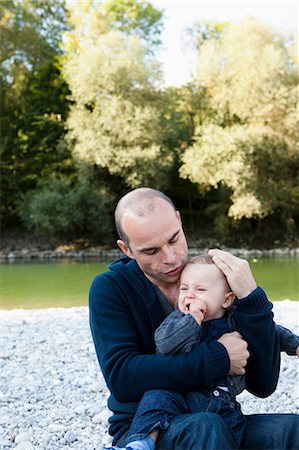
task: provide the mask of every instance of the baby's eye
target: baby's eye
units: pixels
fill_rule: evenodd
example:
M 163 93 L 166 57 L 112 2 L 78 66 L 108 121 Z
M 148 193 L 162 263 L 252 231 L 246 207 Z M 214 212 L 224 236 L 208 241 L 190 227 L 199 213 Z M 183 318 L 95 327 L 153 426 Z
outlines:
M 198 287 L 197 290 L 200 291 L 205 291 L 205 289 L 200 287 Z
M 188 289 L 185 287 L 180 287 L 181 292 L 182 291 L 186 291 Z

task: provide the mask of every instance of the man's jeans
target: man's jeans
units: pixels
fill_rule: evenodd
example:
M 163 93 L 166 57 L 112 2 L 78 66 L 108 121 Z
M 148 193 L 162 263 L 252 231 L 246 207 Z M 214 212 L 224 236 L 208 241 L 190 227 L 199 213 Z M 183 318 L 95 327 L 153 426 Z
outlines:
M 166 431 L 161 431 L 157 443 L 156 450 L 238 450 L 230 429 L 221 417 L 214 413 L 193 413 L 175 417 L 169 426 Z M 247 416 L 247 421 L 244 433 L 242 447 L 243 450 L 298 450 L 299 436 L 299 415 L 293 414 L 259 414 Z M 127 432 L 116 444 L 120 446 L 124 446 L 127 438 Z
M 189 413 L 208 412 L 219 414 L 224 420 L 229 427 L 235 440 L 236 448 L 241 446 L 246 420 L 241 411 L 239 403 L 226 392 L 220 389 L 214 389 L 209 393 L 191 392 L 187 394 L 182 394 L 175 392 L 163 390 L 152 390 L 145 393 L 138 407 L 130 429 L 128 435 L 127 444 L 133 441 L 143 439 L 152 431 L 158 429 L 166 431 L 174 417 Z

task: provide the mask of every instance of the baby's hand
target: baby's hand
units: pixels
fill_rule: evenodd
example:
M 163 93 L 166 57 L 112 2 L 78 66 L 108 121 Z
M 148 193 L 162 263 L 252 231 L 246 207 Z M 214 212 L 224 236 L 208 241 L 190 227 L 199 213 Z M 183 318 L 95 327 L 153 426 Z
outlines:
M 197 300 L 193 300 L 189 305 L 189 312 L 194 318 L 199 325 L 201 325 L 202 321 L 204 320 L 207 309 L 206 303 L 202 300 L 196 299 Z

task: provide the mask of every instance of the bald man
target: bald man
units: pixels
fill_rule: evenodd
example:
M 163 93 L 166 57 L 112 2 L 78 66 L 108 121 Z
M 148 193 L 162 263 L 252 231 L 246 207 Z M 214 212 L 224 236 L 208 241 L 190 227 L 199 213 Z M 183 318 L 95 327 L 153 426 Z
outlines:
M 127 193 L 119 202 L 115 211 L 115 222 L 119 238 L 117 242 L 125 257 L 111 264 L 108 272 L 97 276 L 91 285 L 89 298 L 91 330 L 99 362 L 110 393 L 107 406 L 114 413 L 109 420 L 109 432 L 114 437 L 112 445 L 125 446 L 127 433 L 138 404 L 145 392 L 154 389 L 183 392 L 212 390 L 216 379 L 230 375 L 245 375 L 247 387 L 251 392 L 260 397 L 268 396 L 274 391 L 278 379 L 280 362 L 278 337 L 273 321 L 264 327 L 261 342 L 255 342 L 255 356 L 250 359 L 246 341 L 236 332 L 224 334 L 220 339 L 209 344 L 197 344 L 190 353 L 174 355 L 155 355 L 154 332 L 170 312 L 177 308 L 180 275 L 185 263 L 188 249 L 180 215 L 173 203 L 164 193 L 151 188 L 140 188 Z M 236 445 L 228 427 L 220 416 L 210 413 L 195 413 L 178 416 L 159 435 L 156 448 L 173 450 L 236 449 Z M 299 427 L 298 416 L 293 414 L 283 415 L 248 415 L 243 445 L 243 449 L 296 449 L 299 441 Z M 238 298 L 249 298 L 254 308 L 258 302 L 257 286 L 247 262 L 228 253 L 218 250 L 210 250 L 213 260 L 226 277 L 231 288 Z M 256 324 L 252 323 L 252 336 Z

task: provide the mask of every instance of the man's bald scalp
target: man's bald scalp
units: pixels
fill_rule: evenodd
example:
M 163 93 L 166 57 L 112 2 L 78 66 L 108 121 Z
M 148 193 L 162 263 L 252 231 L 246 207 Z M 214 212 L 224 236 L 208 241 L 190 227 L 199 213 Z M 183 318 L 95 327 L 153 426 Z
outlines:
M 176 210 L 174 205 L 171 199 L 165 194 L 161 191 L 151 188 L 138 188 L 129 192 L 122 197 L 119 201 L 116 207 L 115 212 L 115 224 L 116 228 L 119 238 L 125 242 L 128 246 L 128 237 L 125 233 L 122 226 L 122 219 L 126 213 L 130 213 L 138 217 L 144 217 L 150 213 L 154 208 L 154 200 L 159 198 L 169 203 L 173 207 L 174 211 Z

